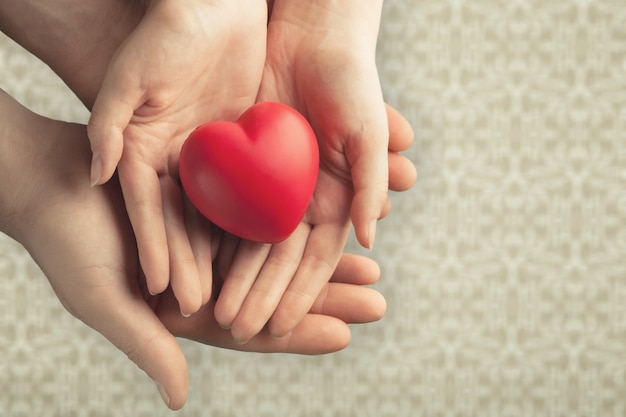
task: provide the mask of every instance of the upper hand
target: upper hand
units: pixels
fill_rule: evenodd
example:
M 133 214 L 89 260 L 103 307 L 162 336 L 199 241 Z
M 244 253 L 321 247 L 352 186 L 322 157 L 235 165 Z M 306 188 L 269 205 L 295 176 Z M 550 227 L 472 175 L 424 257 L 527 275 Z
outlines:
M 202 305 L 199 275 L 210 275 L 210 270 L 199 271 L 196 256 L 183 220 L 184 198 L 178 185 L 178 157 L 182 143 L 190 131 L 204 122 L 215 120 L 233 120 L 253 103 L 258 90 L 265 54 L 265 2 L 257 0 L 243 0 L 224 2 L 153 0 L 144 17 L 113 55 L 94 103 L 88 126 L 88 133 L 93 153 L 91 176 L 93 184 L 101 184 L 110 179 L 117 167 L 128 214 L 136 236 L 141 264 L 145 272 L 149 291 L 154 294 L 162 292 L 171 284 L 184 314 L 194 313 Z
M 225 240 L 226 255 L 220 261 L 222 273 L 228 275 L 216 306 L 216 316 L 223 327 L 230 328 L 235 338 L 243 343 L 263 328 L 269 319 L 269 331 L 276 336 L 283 335 L 295 326 L 306 312 L 332 273 L 346 242 L 351 219 L 354 225 L 357 238 L 363 246 L 372 247 L 374 240 L 376 220 L 385 215 L 390 207 L 386 189 L 405 190 L 415 181 L 415 170 L 409 160 L 397 154 L 411 144 L 413 133 L 407 121 L 393 109 L 385 108 L 374 58 L 380 8 L 377 0 L 365 7 L 361 2 L 347 1 L 338 5 L 319 6 L 326 1 L 297 2 L 275 1 L 268 28 L 267 56 L 258 101 L 278 101 L 291 105 L 307 117 L 316 133 L 320 148 L 320 172 L 312 200 L 302 222 L 288 239 L 272 246 L 233 239 Z M 348 5 L 359 10 L 359 18 L 343 16 L 335 10 Z

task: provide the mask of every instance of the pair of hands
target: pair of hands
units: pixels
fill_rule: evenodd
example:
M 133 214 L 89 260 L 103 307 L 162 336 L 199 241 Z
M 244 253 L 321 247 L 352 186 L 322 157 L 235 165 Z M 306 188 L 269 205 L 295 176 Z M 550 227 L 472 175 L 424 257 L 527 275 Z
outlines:
M 41 177 L 58 198 L 46 193 L 28 203 L 42 227 L 14 232 L 41 266 L 67 309 L 111 340 L 161 385 L 169 406 L 177 409 L 186 399 L 186 364 L 171 333 L 218 346 L 264 351 L 327 352 L 346 346 L 350 332 L 344 323 L 376 320 L 385 309 L 380 295 L 360 285 L 373 283 L 379 275 L 375 262 L 346 255 L 337 267 L 352 215 L 360 242 L 368 247 L 373 234 L 369 223 L 386 212 L 387 158 L 390 189 L 404 190 L 415 180 L 411 163 L 397 153 L 410 145 L 412 131 L 404 119 L 392 109 L 388 111 L 390 133 L 373 60 L 374 28 L 357 19 L 354 26 L 331 20 L 323 7 L 275 2 L 267 31 L 267 42 L 252 29 L 265 33 L 265 14 L 258 2 L 246 1 L 207 6 L 199 3 L 184 11 L 165 0 L 149 4 L 111 0 L 88 5 L 37 4 L 27 1 L 0 3 L 0 11 L 30 7 L 30 14 L 15 12 L 2 22 L 5 31 L 48 63 L 93 110 L 89 131 L 93 149 L 105 160 L 88 165 L 84 128 L 64 124 L 58 138 L 68 156 L 54 154 L 56 175 Z M 182 141 L 194 126 L 212 119 L 233 119 L 257 99 L 286 102 L 307 115 L 320 139 L 322 162 L 320 178 L 311 208 L 293 237 L 272 247 L 243 241 L 216 231 L 189 206 L 177 185 L 177 157 Z M 107 178 L 122 147 L 119 174 L 127 210 L 138 242 L 134 241 L 116 182 L 92 189 L 82 182 L 90 169 L 99 183 Z M 39 26 L 26 33 L 19 21 L 34 13 L 40 13 Z M 54 200 L 54 210 L 36 211 L 46 196 Z M 212 286 L 222 286 L 216 305 L 211 297 Z M 66 242 L 64 247 L 49 248 L 49 241 Z M 58 178 L 63 190 L 51 186 L 50 178 Z M 177 311 L 187 313 L 202 310 L 186 320 Z M 245 346 L 236 345 L 231 334 L 240 342 L 250 340 Z M 269 330 L 260 331 L 272 315 Z M 310 21 L 296 18 L 304 15 L 315 16 Z M 56 32 L 59 43 L 49 39 Z M 137 263 L 136 243 L 142 267 Z M 388 133 L 392 140 L 386 153 Z M 334 270 L 334 282 L 327 283 Z
M 284 336 L 302 319 L 334 270 L 345 244 L 352 218 L 358 240 L 367 248 L 373 245 L 377 219 L 381 217 L 387 203 L 388 171 L 387 154 L 388 134 L 387 119 L 374 59 L 376 40 L 382 2 L 347 1 L 342 4 L 325 0 L 313 2 L 274 1 L 268 25 L 266 1 L 246 0 L 223 2 L 155 0 L 150 3 L 143 18 L 113 55 L 94 104 L 88 128 L 93 154 L 91 182 L 99 185 L 108 179 L 117 167 L 126 205 L 138 243 L 139 255 L 150 293 L 158 294 L 171 285 L 184 316 L 195 312 L 208 301 L 211 287 L 209 263 L 203 255 L 209 246 L 207 229 L 188 226 L 200 224 L 199 214 L 187 208 L 178 183 L 178 153 L 187 134 L 200 123 L 213 120 L 233 120 L 256 101 L 281 101 L 299 110 L 309 119 L 320 142 L 321 168 L 313 200 L 300 226 L 288 240 L 272 246 L 227 237 L 228 260 L 219 262 L 227 278 L 218 299 L 215 314 L 222 327 L 230 328 L 236 341 L 246 343 L 268 323 L 273 336 Z
M 178 303 L 170 289 L 156 296 L 149 295 L 137 255 L 136 243 L 125 209 L 117 178 L 100 187 L 91 188 L 87 181 L 90 154 L 84 126 L 53 121 L 33 114 L 0 92 L 0 113 L 12 122 L 3 124 L 4 129 L 0 138 L 0 154 L 8 157 L 11 146 L 22 150 L 11 157 L 14 168 L 2 161 L 0 171 L 5 181 L 0 186 L 0 228 L 23 244 L 44 272 L 65 308 L 73 315 L 101 333 L 155 380 L 166 404 L 173 409 L 181 408 L 187 398 L 187 364 L 174 335 L 219 347 L 260 352 L 284 352 L 314 354 L 336 351 L 346 346 L 350 339 L 350 332 L 346 323 L 362 323 L 378 320 L 384 313 L 386 307 L 384 299 L 377 291 L 363 286 L 374 284 L 379 278 L 379 268 L 373 260 L 356 255 L 343 255 L 330 280 L 324 287 L 308 312 L 292 331 L 282 337 L 273 337 L 266 328 L 244 345 L 237 344 L 229 331 L 221 328 L 214 316 L 215 303 L 212 299 L 190 318 L 180 316 Z M 213 243 L 211 257 L 224 249 Z M 216 269 L 214 278 L 221 284 L 225 280 Z M 6 143 L 9 137 L 16 143 Z
M 174 335 L 221 347 L 260 352 L 287 352 L 311 354 L 334 351 L 343 348 L 350 340 L 350 331 L 346 324 L 378 320 L 385 312 L 385 301 L 378 292 L 362 286 L 375 283 L 380 273 L 375 262 L 357 255 L 344 255 L 331 280 L 320 294 L 309 312 L 288 335 L 277 339 L 264 330 L 245 345 L 236 344 L 229 332 L 220 327 L 213 314 L 214 300 L 210 300 L 198 313 L 187 319 L 180 315 L 178 304 L 170 288 L 157 296 L 149 296 L 137 255 L 136 244 L 116 177 L 101 187 L 91 188 L 88 181 L 90 153 L 85 126 L 54 121 L 31 113 L 0 90 L 0 113 L 5 116 L 0 133 L 0 174 L 4 180 L 0 185 L 0 228 L 23 244 L 48 278 L 56 294 L 69 312 L 105 336 L 156 381 L 167 405 L 175 409 L 183 406 L 187 395 L 187 364 Z M 224 280 L 216 271 L 216 281 Z

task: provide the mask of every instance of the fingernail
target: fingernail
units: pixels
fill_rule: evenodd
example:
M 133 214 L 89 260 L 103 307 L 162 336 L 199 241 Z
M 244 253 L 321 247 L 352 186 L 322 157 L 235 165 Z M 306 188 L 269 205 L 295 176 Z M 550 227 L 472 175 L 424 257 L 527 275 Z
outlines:
M 101 156 L 97 153 L 93 153 L 91 165 L 91 187 L 97 185 L 101 177 L 103 165 Z
M 369 225 L 368 230 L 368 249 L 372 250 L 374 245 L 376 233 L 376 228 L 377 222 L 376 220 L 372 220 Z
M 188 318 L 193 314 L 189 313 L 185 313 L 182 311 L 181 310 L 181 314 L 184 318 Z
M 233 337 L 234 340 L 236 344 L 241 345 L 246 345 L 244 344 L 248 343 L 249 339 L 243 339 L 235 337 Z
M 170 398 L 165 389 L 159 382 L 156 382 L 156 385 L 160 395 L 164 403 L 169 407 L 170 405 Z

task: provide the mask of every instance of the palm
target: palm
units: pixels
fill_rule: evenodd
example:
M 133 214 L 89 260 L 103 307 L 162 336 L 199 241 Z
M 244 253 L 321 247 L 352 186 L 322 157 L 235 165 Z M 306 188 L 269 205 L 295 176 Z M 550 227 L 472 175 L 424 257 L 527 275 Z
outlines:
M 304 220 L 314 224 L 341 223 L 349 221 L 355 193 L 355 180 L 360 180 L 355 175 L 354 169 L 368 162 L 372 165 L 376 162 L 364 156 L 357 142 L 366 142 L 372 135 L 378 142 L 388 136 L 383 97 L 375 87 L 378 80 L 375 64 L 356 54 L 346 54 L 346 47 L 335 42 L 337 36 L 331 37 L 324 34 L 309 33 L 309 40 L 302 41 L 297 35 L 303 32 L 299 26 L 288 20 L 273 19 L 268 28 L 267 56 L 262 82 L 257 101 L 278 101 L 291 105 L 306 116 L 317 135 L 320 149 L 320 179 L 311 205 Z M 379 153 L 384 157 L 388 146 L 384 146 Z M 387 181 L 387 166 L 382 180 Z M 316 54 L 310 51 L 323 51 Z
M 349 223 L 349 215 L 351 198 L 353 193 L 352 188 L 350 183 L 338 177 L 327 169 L 323 167 L 319 171 L 318 181 L 310 204 L 303 220 L 312 226 L 331 224 L 342 227 L 348 227 Z
M 225 44 L 232 45 L 236 40 L 222 43 L 204 42 L 218 33 L 189 36 L 198 40 L 193 47 L 181 48 L 180 43 L 185 42 L 165 38 L 160 42 L 151 36 L 149 41 L 141 39 L 144 35 L 141 25 L 120 48 L 121 54 L 112 59 L 124 61 L 125 55 L 136 55 L 138 47 L 145 56 L 143 67 L 160 68 L 153 73 L 141 72 L 141 82 L 152 87 L 150 91 L 142 92 L 148 96 L 133 112 L 124 136 L 125 141 L 122 162 L 130 160 L 141 160 L 160 174 L 176 175 L 172 168 L 172 163 L 177 160 L 182 142 L 189 132 L 201 123 L 214 120 L 233 120 L 255 101 L 264 54 L 258 52 L 264 49 L 263 37 L 252 37 L 238 42 L 233 50 L 226 48 Z M 160 58 L 161 53 L 169 57 L 167 61 Z M 171 48 L 163 52 L 164 45 L 169 44 Z M 213 24 L 215 32 L 222 29 Z M 155 50 L 146 50 L 146 44 Z

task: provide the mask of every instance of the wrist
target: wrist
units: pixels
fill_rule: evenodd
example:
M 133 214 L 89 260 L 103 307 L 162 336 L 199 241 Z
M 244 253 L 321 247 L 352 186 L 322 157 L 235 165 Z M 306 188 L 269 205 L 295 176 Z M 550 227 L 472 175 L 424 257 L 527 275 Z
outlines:
M 41 206 L 38 202 L 46 187 L 53 179 L 49 172 L 53 162 L 50 157 L 57 146 L 57 139 L 61 137 L 60 126 L 69 126 L 68 124 L 55 122 L 35 114 L 26 109 L 0 89 L 0 114 L 2 118 L 0 125 L 0 190 L 0 230 L 23 244 L 28 230 L 25 226 L 31 223 L 34 217 Z
M 268 42 L 273 42 L 271 32 L 289 33 L 289 43 L 298 46 L 291 51 L 295 57 L 309 56 L 306 60 L 310 59 L 311 54 L 322 54 L 328 56 L 333 56 L 344 61 L 367 60 L 368 64 L 375 61 L 376 49 L 382 9 L 382 0 L 367 1 L 357 0 L 315 0 L 307 1 L 285 0 L 274 0 L 273 8 L 270 17 L 268 31 L 270 35 Z M 282 28 L 275 31 L 274 25 Z
M 27 142 L 22 140 L 24 128 L 20 113 L 15 110 L 20 106 L 7 94 L 0 89 L 0 114 L 2 118 L 0 122 L 0 179 L 0 230 L 15 238 L 16 218 L 22 210 L 21 203 L 23 191 L 27 189 L 24 183 L 24 177 L 20 171 L 25 162 L 27 155 L 32 153 Z
M 310 0 L 306 1 L 294 0 L 274 0 L 267 6 L 271 7 L 272 17 L 277 19 L 289 21 L 312 30 L 318 30 L 322 31 L 335 30 L 355 35 L 375 43 L 377 38 L 381 17 L 383 0 Z

